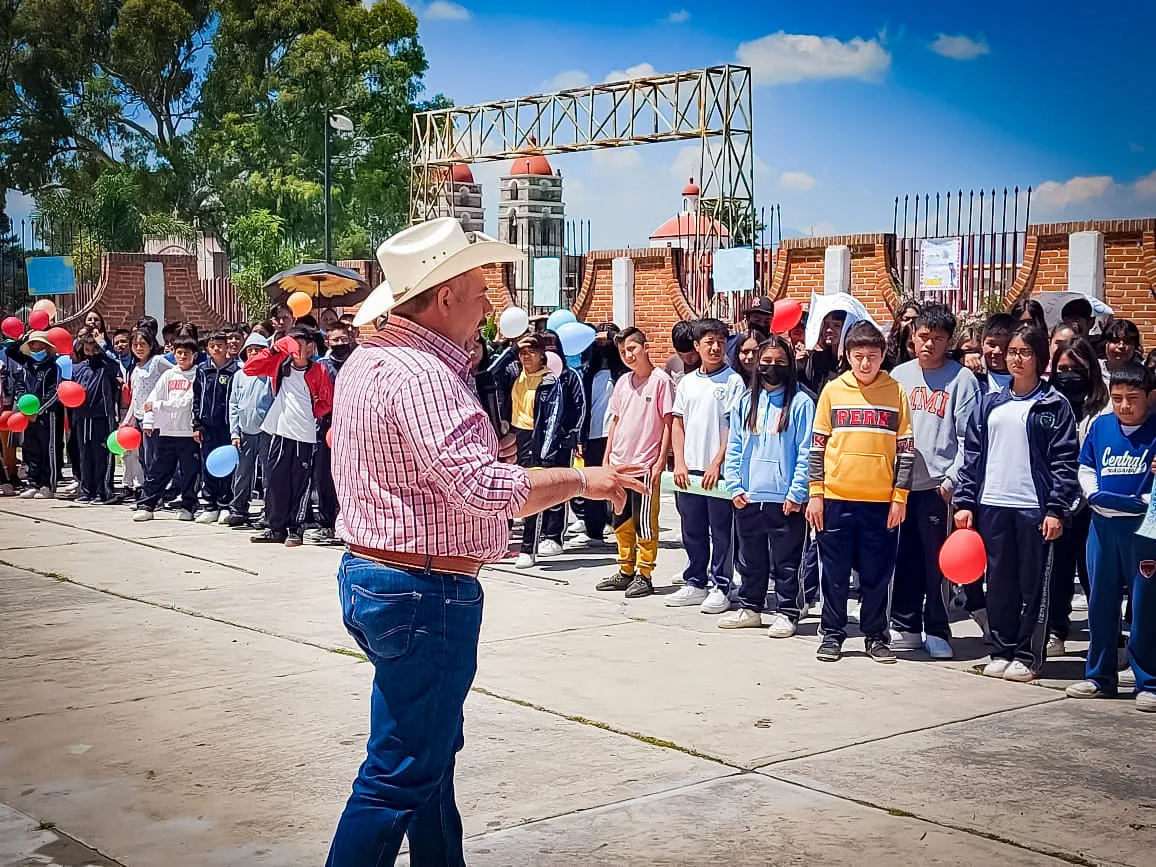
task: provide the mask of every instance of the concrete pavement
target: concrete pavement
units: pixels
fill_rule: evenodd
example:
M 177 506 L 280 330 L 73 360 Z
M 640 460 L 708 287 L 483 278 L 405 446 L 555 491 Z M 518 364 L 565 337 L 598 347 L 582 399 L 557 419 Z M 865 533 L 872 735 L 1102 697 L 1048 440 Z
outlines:
M 893 666 L 880 666 L 855 653 L 835 666 L 814 661 L 816 620 L 807 620 L 794 640 L 769 641 L 762 630 L 722 631 L 696 609 L 666 609 L 661 595 L 635 601 L 593 591 L 594 581 L 614 568 L 609 547 L 575 550 L 528 573 L 500 565 L 485 574 L 486 610 L 476 689 L 467 704 L 466 746 L 458 761 L 458 789 L 471 865 L 699 864 L 714 858 L 742 864 L 854 863 L 1149 864 L 1156 847 L 1156 719 L 1134 712 L 1130 701 L 1074 702 L 1055 689 L 1083 674 L 1076 657 L 1049 664 L 1044 685 L 1015 685 L 973 675 L 985 648 L 971 623 L 956 623 L 958 660 L 943 664 L 912 653 Z M 342 627 L 334 586 L 338 549 L 254 547 L 237 531 L 176 522 L 168 512 L 150 524 L 132 524 L 127 509 L 2 499 L 0 510 L 0 825 L 0 865 L 319 865 L 365 746 L 370 671 Z M 682 566 L 673 508 L 667 505 L 656 584 L 662 589 Z

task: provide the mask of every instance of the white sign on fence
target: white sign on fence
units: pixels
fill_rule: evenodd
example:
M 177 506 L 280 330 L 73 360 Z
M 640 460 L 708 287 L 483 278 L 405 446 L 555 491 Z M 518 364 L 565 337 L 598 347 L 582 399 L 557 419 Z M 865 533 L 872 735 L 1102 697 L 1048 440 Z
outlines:
M 543 307 L 558 308 L 561 303 L 561 261 L 559 257 L 540 257 L 533 260 L 533 295 L 532 302 L 535 307 Z
M 716 250 L 713 254 L 713 263 L 712 274 L 715 293 L 750 291 L 754 289 L 754 250 L 750 246 Z
M 923 240 L 920 247 L 919 266 L 919 289 L 921 297 L 936 296 L 935 300 L 947 303 L 960 288 L 961 259 L 962 255 L 962 237 L 957 236 L 946 238 L 928 238 Z

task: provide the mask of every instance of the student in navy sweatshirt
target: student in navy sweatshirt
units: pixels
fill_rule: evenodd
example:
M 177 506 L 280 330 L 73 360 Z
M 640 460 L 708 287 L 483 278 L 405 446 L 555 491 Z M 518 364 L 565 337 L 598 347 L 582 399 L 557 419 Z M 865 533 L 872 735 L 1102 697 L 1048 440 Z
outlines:
M 124 373 L 119 362 L 106 353 L 100 341 L 100 334 L 95 328 L 84 325 L 77 338 L 81 351 L 81 360 L 74 366 L 73 380 L 85 389 L 85 401 L 73 411 L 73 435 L 77 437 L 79 446 L 79 472 L 80 486 L 75 503 L 111 505 L 120 502 L 114 495 L 110 483 L 113 457 L 107 446 L 107 438 L 116 427 L 116 421 L 119 414 L 119 401 Z
M 963 464 L 953 498 L 956 527 L 978 529 L 987 550 L 987 614 L 993 648 L 991 660 L 983 670 L 984 675 L 1028 683 L 1036 678 L 1045 661 L 1053 547 L 1080 494 L 1075 472 L 1078 452 L 1075 418 L 1068 401 L 1041 377 L 1048 361 L 1046 332 L 1029 322 L 1015 328 L 1007 348 L 1007 362 L 1011 379 L 1008 387 L 983 395 L 967 426 Z
M 232 498 L 232 475 L 217 477 L 208 472 L 206 461 L 213 450 L 231 442 L 228 414 L 229 390 L 234 375 L 238 368 L 237 362 L 227 356 L 227 335 L 219 330 L 208 336 L 205 347 L 209 360 L 197 365 L 193 395 L 193 424 L 194 438 L 200 445 L 201 469 L 201 510 L 196 517 L 197 523 L 208 524 L 221 522 L 222 513 L 227 517 L 229 504 Z
M 1151 494 L 1153 459 L 1156 448 L 1156 418 L 1148 412 L 1148 399 L 1152 386 L 1149 372 L 1135 361 L 1112 372 L 1109 387 L 1114 414 L 1099 416 L 1091 425 L 1079 457 L 1079 484 L 1093 511 L 1087 549 L 1091 588 L 1088 616 L 1090 638 L 1085 681 L 1068 686 L 1067 695 L 1076 699 L 1114 696 L 1118 690 L 1117 653 L 1121 603 L 1125 588 L 1130 594 L 1133 610 L 1127 650 L 1135 677 L 1136 706 L 1139 711 L 1156 712 L 1156 540 L 1137 533 L 1147 509 L 1145 498 Z

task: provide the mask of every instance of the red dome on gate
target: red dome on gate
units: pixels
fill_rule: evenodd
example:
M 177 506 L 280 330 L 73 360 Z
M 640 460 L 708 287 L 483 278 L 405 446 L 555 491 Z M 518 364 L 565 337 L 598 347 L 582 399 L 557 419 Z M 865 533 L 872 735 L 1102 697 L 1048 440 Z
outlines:
M 692 176 L 689 180 L 688 185 L 683 189 L 682 194 L 684 197 L 691 196 L 700 196 L 700 188 L 695 183 Z
M 452 166 L 452 181 L 455 183 L 462 183 L 473 184 L 474 180 L 471 169 L 468 164 L 460 163 Z
M 683 238 L 714 235 L 720 238 L 729 238 L 729 231 L 724 224 L 705 215 L 695 213 L 683 212 L 667 220 L 651 233 L 650 238 L 654 240 L 672 238 Z

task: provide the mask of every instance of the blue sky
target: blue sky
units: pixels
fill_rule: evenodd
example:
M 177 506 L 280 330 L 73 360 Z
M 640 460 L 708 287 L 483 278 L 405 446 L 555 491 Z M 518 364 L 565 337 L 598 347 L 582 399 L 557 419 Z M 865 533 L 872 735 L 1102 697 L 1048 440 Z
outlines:
M 809 235 L 890 229 L 895 195 L 987 187 L 1033 186 L 1032 221 L 1156 215 L 1156 120 L 1151 93 L 1151 34 L 1156 23 L 1156 4 L 1125 1 L 1109 15 L 1095 15 L 1087 4 L 1058 0 L 1046 8 L 981 0 L 967 4 L 816 2 L 588 1 L 576 4 L 519 4 L 463 0 L 417 4 L 421 38 L 429 59 L 428 90 L 447 94 L 460 105 L 603 81 L 615 71 L 666 72 L 725 63 L 745 63 L 754 71 L 754 130 L 757 204 L 781 203 L 784 226 Z M 652 228 L 678 209 L 686 164 L 698 161 L 677 144 L 551 158 L 565 178 L 568 216 L 591 219 L 595 247 L 644 243 Z M 498 166 L 482 166 L 474 174 L 484 183 L 488 222 L 495 224 Z
M 1156 114 L 1152 92 L 1151 34 L 1156 26 L 1156 3 L 1128 0 L 1097 16 L 1087 4 L 1056 0 L 1046 6 L 976 0 L 968 4 L 813 2 L 593 0 L 569 4 L 512 4 L 487 0 L 413 2 L 430 66 L 426 80 L 428 93 L 444 92 L 460 105 L 525 95 L 632 74 L 673 71 L 739 62 L 753 67 L 757 205 L 780 204 L 785 228 L 805 234 L 890 230 L 895 195 L 987 187 L 1033 186 L 1032 221 L 1156 215 Z M 693 146 L 670 144 L 551 158 L 564 175 L 567 216 L 591 221 L 595 247 L 644 244 L 651 230 L 681 207 L 680 190 L 699 159 Z M 475 167 L 484 190 L 489 230 L 495 231 L 500 163 Z M 8 213 L 18 219 L 32 205 L 25 197 L 8 192 Z

